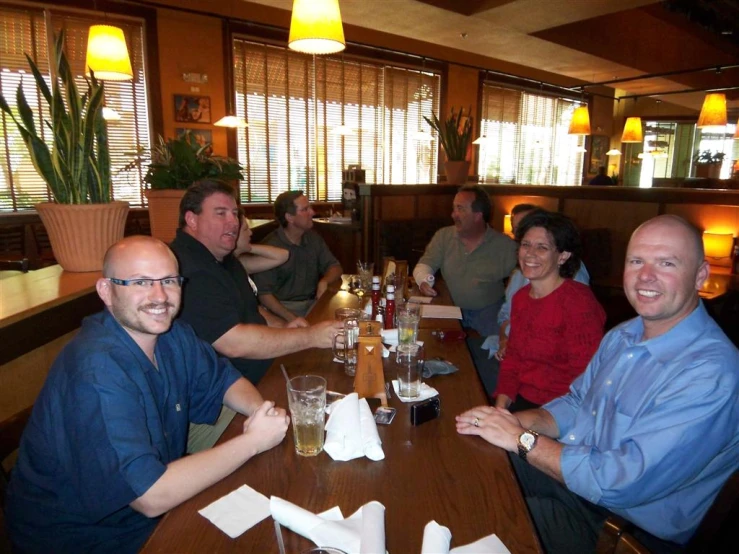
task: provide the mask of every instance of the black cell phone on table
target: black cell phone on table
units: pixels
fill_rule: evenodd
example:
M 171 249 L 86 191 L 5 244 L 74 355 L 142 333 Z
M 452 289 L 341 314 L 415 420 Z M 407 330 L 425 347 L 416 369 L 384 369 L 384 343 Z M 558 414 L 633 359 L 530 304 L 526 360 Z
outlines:
M 393 420 L 396 414 L 396 408 L 380 406 L 376 409 L 375 414 L 375 420 L 377 424 L 389 425 Z

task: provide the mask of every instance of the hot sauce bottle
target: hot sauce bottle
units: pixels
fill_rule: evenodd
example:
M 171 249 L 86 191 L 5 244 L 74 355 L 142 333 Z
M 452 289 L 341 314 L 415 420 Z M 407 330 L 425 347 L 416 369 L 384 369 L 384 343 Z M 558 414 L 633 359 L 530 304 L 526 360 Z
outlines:
M 395 317 L 395 289 L 394 285 L 387 285 L 386 302 L 384 318 L 384 329 L 391 329 L 395 327 L 394 321 Z
M 372 319 L 375 320 L 377 316 L 381 295 L 381 285 L 379 276 L 373 276 L 372 281 L 371 301 L 372 309 Z

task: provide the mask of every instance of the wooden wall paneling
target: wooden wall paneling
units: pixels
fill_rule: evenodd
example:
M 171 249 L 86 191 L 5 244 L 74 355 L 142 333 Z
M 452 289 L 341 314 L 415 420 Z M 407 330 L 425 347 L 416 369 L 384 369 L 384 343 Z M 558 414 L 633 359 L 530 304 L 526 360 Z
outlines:
M 51 365 L 61 350 L 78 331 L 74 330 L 24 354 L 0 366 L 0 422 L 33 404 L 45 380 Z
M 442 219 L 448 222 L 447 224 L 451 224 L 451 216 L 454 194 L 445 194 L 443 195 L 435 195 L 429 196 L 423 195 L 417 197 L 417 212 L 416 216 L 420 218 L 437 218 Z
M 504 216 L 511 213 L 512 208 L 519 204 L 526 203 L 535 205 L 550 211 L 558 211 L 558 199 L 544 196 L 530 196 L 508 195 L 497 194 L 492 191 L 491 199 L 493 210 L 491 223 L 494 229 L 503 233 L 503 226 Z
M 606 228 L 611 230 L 612 250 L 612 274 L 618 274 L 623 271 L 626 248 L 632 232 L 643 222 L 659 214 L 659 204 L 646 202 L 626 202 L 600 201 L 580 199 L 566 199 L 563 212 L 574 220 L 580 229 Z
M 413 195 L 405 195 L 403 196 L 389 196 L 380 198 L 382 220 L 386 221 L 391 220 L 412 220 L 416 215 L 415 210 L 417 197 Z

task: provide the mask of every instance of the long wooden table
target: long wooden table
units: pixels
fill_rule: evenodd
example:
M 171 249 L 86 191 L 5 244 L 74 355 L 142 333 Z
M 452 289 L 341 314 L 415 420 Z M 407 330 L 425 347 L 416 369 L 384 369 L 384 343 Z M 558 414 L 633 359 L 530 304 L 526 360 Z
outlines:
M 292 428 L 281 444 L 249 461 L 230 476 L 166 514 L 142 550 L 146 554 L 156 553 L 191 552 L 261 554 L 278 552 L 272 519 L 268 518 L 235 539 L 230 538 L 198 513 L 200 509 L 245 483 L 268 497 L 274 495 L 288 500 L 310 511 L 319 512 L 338 505 L 347 517 L 368 501 L 377 500 L 385 506 L 386 548 L 392 554 L 420 553 L 424 526 L 432 519 L 450 528 L 453 536 L 452 546 L 464 545 L 495 532 L 513 554 L 542 552 L 506 453 L 477 437 L 461 436 L 455 430 L 455 416 L 468 408 L 485 403 L 486 399 L 464 341 L 440 342 L 431 335 L 434 329 L 460 328 L 456 320 L 423 320 L 419 333 L 428 357 L 440 356 L 452 362 L 461 370 L 455 374 L 430 378 L 427 383 L 440 391 L 441 417 L 417 427 L 410 425 L 410 404 L 404 404 L 393 394 L 388 403 L 398 410 L 392 425 L 378 427 L 386 458 L 376 463 L 365 458 L 344 462 L 333 461 L 325 452 L 313 458 L 300 457 L 295 453 Z M 342 366 L 333 362 L 331 351 L 314 349 L 277 359 L 259 386 L 263 396 L 287 408 L 286 386 L 278 364 L 283 363 L 290 375 L 317 374 L 327 378 L 328 389 L 347 393 L 353 390 L 353 379 L 345 375 Z M 315 321 L 331 317 L 336 307 L 356 306 L 357 298 L 344 291 L 328 291 L 308 317 Z M 284 528 L 287 553 L 298 553 L 312 546 L 310 541 Z M 243 416 L 237 416 L 224 434 L 223 440 L 233 437 L 242 430 Z M 393 378 L 391 365 L 385 360 L 386 381 Z

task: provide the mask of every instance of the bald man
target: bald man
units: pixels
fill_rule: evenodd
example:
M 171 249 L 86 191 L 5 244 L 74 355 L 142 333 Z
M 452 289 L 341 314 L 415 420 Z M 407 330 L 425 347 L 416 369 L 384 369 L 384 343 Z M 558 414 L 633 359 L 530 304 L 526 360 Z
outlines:
M 180 306 L 182 280 L 175 257 L 165 244 L 149 237 L 129 237 L 112 246 L 106 255 L 102 277 L 95 286 L 107 310 L 85 319 L 78 334 L 59 354 L 39 395 L 24 434 L 7 493 L 7 521 L 10 539 L 19 553 L 137 552 L 157 523 L 158 517 L 234 471 L 250 458 L 280 443 L 290 421 L 284 410 L 264 401 L 258 391 L 226 360 L 217 356 L 211 346 L 199 339 L 186 323 L 174 320 Z M 213 423 L 223 403 L 248 416 L 241 435 L 209 450 L 184 458 L 189 422 Z
M 739 466 L 739 353 L 702 306 L 697 292 L 709 274 L 699 233 L 681 218 L 667 215 L 648 220 L 633 233 L 627 249 L 623 290 L 639 316 L 608 332 L 585 372 L 571 385 L 570 392 L 536 410 L 512 413 L 490 407 L 477 407 L 457 417 L 458 433 L 476 435 L 514 454 L 515 469 L 546 552 L 593 552 L 603 523 L 612 512 L 639 526 L 633 534 L 652 552 L 678 552 L 688 542 L 725 481 Z

